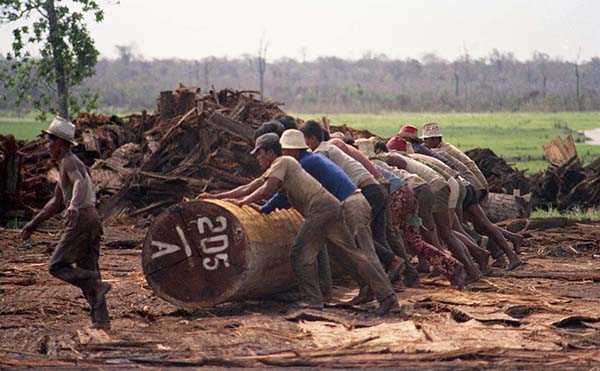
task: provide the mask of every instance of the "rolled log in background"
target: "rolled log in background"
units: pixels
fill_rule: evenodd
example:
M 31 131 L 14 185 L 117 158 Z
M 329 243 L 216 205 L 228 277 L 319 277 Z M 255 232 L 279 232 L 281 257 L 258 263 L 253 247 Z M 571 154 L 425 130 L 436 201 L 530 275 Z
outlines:
M 241 208 L 228 202 L 216 200 L 201 200 L 173 205 L 155 219 L 145 238 L 142 254 L 143 271 L 150 286 L 156 295 L 184 309 L 191 310 L 210 307 L 223 302 L 262 297 L 291 288 L 295 282 L 289 259 L 289 250 L 303 219 L 295 210 L 276 211 L 268 215 L 262 214 L 250 207 Z
M 530 194 L 522 196 L 518 196 L 498 193 L 489 193 L 489 201 L 484 209 L 489 219 L 494 223 L 505 220 L 520 218 L 528 218 L 531 214 L 532 209 L 531 202 L 531 198 Z

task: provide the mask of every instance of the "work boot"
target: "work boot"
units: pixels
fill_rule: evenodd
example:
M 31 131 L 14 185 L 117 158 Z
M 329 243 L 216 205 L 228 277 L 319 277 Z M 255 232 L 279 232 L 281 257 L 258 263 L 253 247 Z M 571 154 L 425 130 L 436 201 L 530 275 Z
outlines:
M 400 309 L 400 307 L 398 303 L 397 298 L 395 294 L 389 296 L 381 302 L 379 306 L 375 312 L 375 314 L 379 316 L 383 316 L 387 314 L 391 311 Z

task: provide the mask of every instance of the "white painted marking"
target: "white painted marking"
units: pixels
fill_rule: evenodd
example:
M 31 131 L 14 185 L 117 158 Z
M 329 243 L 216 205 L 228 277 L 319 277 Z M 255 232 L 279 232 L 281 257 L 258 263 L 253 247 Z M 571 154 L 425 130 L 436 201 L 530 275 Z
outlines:
M 190 257 L 191 255 L 191 249 L 186 237 L 182 229 L 178 224 L 176 227 L 176 230 L 180 238 L 185 250 L 187 257 Z
M 178 251 L 181 249 L 180 246 L 173 244 L 166 243 L 157 241 L 151 241 L 151 246 L 154 246 L 158 247 L 158 251 L 151 255 L 151 259 L 155 259 L 164 255 L 170 254 Z

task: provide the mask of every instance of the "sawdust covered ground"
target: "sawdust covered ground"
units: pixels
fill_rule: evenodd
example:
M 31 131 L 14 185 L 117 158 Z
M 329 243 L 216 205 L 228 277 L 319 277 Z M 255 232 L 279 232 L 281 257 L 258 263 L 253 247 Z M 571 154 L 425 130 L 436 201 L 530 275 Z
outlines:
M 144 278 L 141 268 L 140 249 L 144 231 L 133 227 L 105 226 L 101 264 L 105 278 L 114 286 L 108 297 L 113 329 L 107 333 L 85 329 L 89 323 L 85 301 L 78 290 L 53 278 L 47 273 L 46 264 L 59 235 L 57 230 L 50 229 L 34 234 L 32 244 L 20 243 L 17 231 L 0 229 L 0 368 L 36 367 L 87 368 L 195 367 L 276 366 L 447 368 L 521 368 L 576 369 L 600 367 L 600 225 L 578 224 L 572 226 L 532 232 L 525 244 L 523 255 L 527 265 L 509 274 L 495 269 L 492 274 L 461 292 L 449 288 L 444 280 L 423 278 L 423 287 L 402 292 L 399 298 L 407 316 L 396 314 L 381 319 L 368 313 L 374 305 L 351 309 L 335 302 L 322 311 L 299 310 L 278 301 L 256 301 L 227 304 L 218 308 L 194 313 L 186 313 L 153 295 Z M 351 298 L 356 292 L 338 283 L 335 296 L 343 301 Z

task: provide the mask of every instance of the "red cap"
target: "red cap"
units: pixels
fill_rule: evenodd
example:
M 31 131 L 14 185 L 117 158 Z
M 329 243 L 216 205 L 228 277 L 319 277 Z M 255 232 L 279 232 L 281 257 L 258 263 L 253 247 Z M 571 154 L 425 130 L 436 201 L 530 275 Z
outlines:
M 407 142 L 403 139 L 398 136 L 393 136 L 385 145 L 389 148 L 388 149 L 397 151 L 402 152 L 406 152 L 407 150 Z
M 409 125 L 404 125 L 399 131 L 399 135 L 404 138 L 417 138 L 418 136 L 418 130 L 415 126 Z

